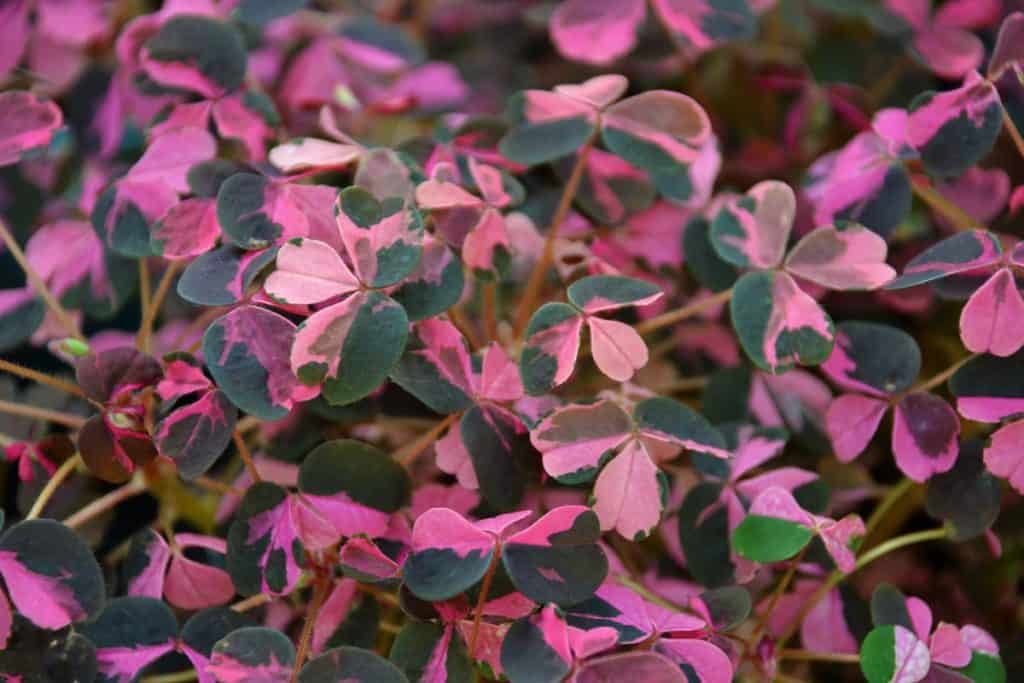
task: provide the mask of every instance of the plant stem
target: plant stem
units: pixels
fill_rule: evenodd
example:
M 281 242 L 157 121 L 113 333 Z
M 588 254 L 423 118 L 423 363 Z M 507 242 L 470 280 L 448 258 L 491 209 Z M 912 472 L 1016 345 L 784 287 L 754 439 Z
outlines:
M 1013 142 L 1021 157 L 1024 158 L 1024 138 L 1004 106 L 1002 111 L 1003 121 L 1006 128 Z
M 145 258 L 140 258 L 138 263 L 139 273 L 140 314 L 140 319 L 144 321 L 152 316 L 151 307 L 151 283 L 150 274 L 147 262 Z
M 453 413 L 442 420 L 429 430 L 412 442 L 407 444 L 394 453 L 394 457 L 397 462 L 407 467 L 411 465 L 415 460 L 422 453 L 437 440 L 440 435 L 455 421 L 459 414 Z
M 489 342 L 497 339 L 497 316 L 496 293 L 496 285 L 494 281 L 482 283 L 482 309 L 486 340 Z
M 149 676 L 142 678 L 140 683 L 188 683 L 192 681 L 197 680 L 198 676 L 196 670 L 192 670 L 182 671 L 169 674 L 165 674 Z
M 331 587 L 331 581 L 318 579 L 315 584 L 313 597 L 307 611 L 297 650 L 294 667 L 291 678 L 291 683 L 297 683 L 299 673 L 309 652 L 314 626 L 319 612 L 326 599 Z
M 810 651 L 799 649 L 790 649 L 779 652 L 778 656 L 778 660 L 817 661 L 856 664 L 860 662 L 860 657 L 856 654 L 830 653 L 823 653 Z
M 908 393 L 921 392 L 928 391 L 939 386 L 952 377 L 953 374 L 965 364 L 981 354 L 973 353 L 956 362 L 931 378 L 911 388 Z
M 877 559 L 895 550 L 917 543 L 945 538 L 948 533 L 945 527 L 912 533 L 896 537 L 877 546 L 858 558 L 853 570 L 848 574 L 838 571 L 832 572 L 816 591 L 807 599 L 776 644 L 777 651 L 782 651 L 785 645 L 800 626 L 807 615 L 822 598 L 826 595 L 842 580 Z
M 56 423 L 75 429 L 80 429 L 86 422 L 85 418 L 65 413 L 7 401 L 0 400 L 0 413 L 4 413 Z
M 981 227 L 970 215 L 947 199 L 924 181 L 912 176 L 911 181 L 911 186 L 914 194 L 936 212 L 946 217 L 952 224 L 957 231 L 972 229 Z
M 644 335 L 698 314 L 717 305 L 722 304 L 730 300 L 732 295 L 732 288 L 706 298 L 691 302 L 685 306 L 659 315 L 639 323 L 634 327 L 639 334 Z
M 80 455 L 76 453 L 62 464 L 47 483 L 34 502 L 25 519 L 33 519 L 39 517 L 47 503 L 60 485 L 71 473 L 81 461 Z
M 245 443 L 240 431 L 236 429 L 233 434 L 233 441 L 240 456 L 249 471 L 254 483 L 262 480 L 257 468 L 252 458 L 251 453 L 248 447 Z
M 84 392 L 76 385 L 35 370 L 1 359 L 0 360 L 0 371 L 4 371 L 13 375 L 55 388 L 70 394 L 83 398 L 87 398 Z
M 47 306 L 53 313 L 60 324 L 70 336 L 85 342 L 84 338 L 79 331 L 77 325 L 51 292 L 42 279 L 28 261 L 25 255 L 4 221 L 0 219 L 0 235 L 15 259 L 24 272 L 27 280 L 38 295 L 42 297 Z
M 493 554 L 482 584 L 474 612 L 473 627 L 469 643 L 469 656 L 471 661 L 476 660 L 476 650 L 484 606 L 492 583 L 493 577 L 496 572 L 502 549 L 500 539 L 494 549 Z
M 460 305 L 455 305 L 448 310 L 448 316 L 451 321 L 459 330 L 469 343 L 471 349 L 476 350 L 482 347 L 483 345 L 473 325 L 466 318 Z
M 273 597 L 263 592 L 240 601 L 231 606 L 231 610 L 238 612 L 244 612 L 269 602 Z
M 885 497 L 877 506 L 866 524 L 863 538 L 866 540 L 883 519 L 887 513 L 906 493 L 914 487 L 915 482 L 905 477 L 901 481 L 888 492 Z
M 570 208 L 586 169 L 586 163 L 596 138 L 596 129 L 594 134 L 587 140 L 579 151 L 570 176 L 566 184 L 549 226 L 541 256 L 531 272 L 514 318 L 514 330 L 516 338 L 521 338 L 531 315 L 548 270 L 553 260 L 555 244 L 559 229 Z
M 666 599 L 651 591 L 641 584 L 629 577 L 620 574 L 614 577 L 617 582 L 624 586 L 629 588 L 648 601 L 667 609 L 677 612 L 690 612 L 687 608 Z
M 153 324 L 173 281 L 183 262 L 179 261 L 172 261 L 165 270 L 150 304 L 144 311 L 144 315 L 140 325 L 140 329 L 137 338 L 137 347 L 144 352 L 149 353 L 150 349 Z
M 751 646 L 755 648 L 766 626 L 767 620 L 790 584 L 809 546 L 805 546 L 790 562 L 787 570 L 780 580 L 769 599 L 769 602 L 765 610 L 761 612 L 751 636 L 747 642 Z
M 244 491 L 238 489 L 203 474 L 190 482 L 211 491 L 223 494 L 230 494 L 240 497 L 244 496 Z
M 135 479 L 97 499 L 71 516 L 64 520 L 64 525 L 73 529 L 82 525 L 99 515 L 114 507 L 121 502 L 146 491 L 146 484 L 141 479 Z

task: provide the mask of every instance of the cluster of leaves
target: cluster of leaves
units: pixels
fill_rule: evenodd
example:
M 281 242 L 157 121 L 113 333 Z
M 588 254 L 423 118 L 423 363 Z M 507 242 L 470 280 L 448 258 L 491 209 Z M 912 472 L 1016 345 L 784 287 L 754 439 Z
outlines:
M 545 683 L 860 680 L 876 683 L 998 683 L 1024 676 L 1019 601 L 1024 539 L 1024 244 L 1017 214 L 1024 200 L 1024 12 L 1011 0 L 895 0 L 451 0 L 336 3 L 318 0 L 11 0 L 0 7 L 0 261 L 0 440 L 5 497 L 0 512 L 0 681 L 268 683 Z

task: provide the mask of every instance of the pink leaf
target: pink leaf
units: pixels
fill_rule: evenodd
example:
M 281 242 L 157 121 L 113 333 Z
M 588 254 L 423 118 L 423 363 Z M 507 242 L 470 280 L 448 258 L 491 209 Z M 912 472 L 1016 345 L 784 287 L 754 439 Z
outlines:
M 152 140 L 140 159 L 129 170 L 125 178 L 140 184 L 165 184 L 179 194 L 185 194 L 190 191 L 186 176 L 190 168 L 197 163 L 211 159 L 216 155 L 216 141 L 208 131 L 197 128 L 186 127 L 172 130 Z
M 646 365 L 648 360 L 648 350 L 642 338 L 630 325 L 617 321 L 588 316 L 587 321 L 590 332 L 593 358 L 601 372 L 613 380 L 621 382 L 629 380 L 635 372 Z
M 495 401 L 514 401 L 523 397 L 524 391 L 517 366 L 508 356 L 504 349 L 498 343 L 492 343 L 485 349 L 479 384 L 479 395 L 485 399 Z
M 312 138 L 300 138 L 274 147 L 269 154 L 269 161 L 283 173 L 295 173 L 313 169 L 322 170 L 344 168 L 356 161 L 364 151 L 359 145 L 339 143 Z
M 1012 487 L 1019 492 L 1024 493 L 1024 452 L 1019 445 L 1024 442 L 1024 421 L 1018 420 L 1000 428 L 991 437 L 987 446 L 984 451 L 984 462 L 989 471 L 995 475 L 1008 480 Z
M 972 658 L 972 651 L 961 639 L 960 629 L 949 623 L 940 623 L 930 638 L 929 647 L 931 657 L 933 662 L 956 668 L 966 667 Z
M 838 460 L 847 464 L 861 454 L 877 430 L 881 420 L 888 408 L 886 401 L 857 394 L 843 394 L 831 402 L 826 417 L 826 427 Z
M 24 151 L 49 144 L 55 132 L 62 124 L 62 113 L 55 103 L 38 99 L 34 94 L 23 91 L 9 91 L 0 94 L 0 166 L 10 165 L 19 161 Z
M 626 91 L 628 87 L 628 80 L 624 76 L 617 74 L 606 74 L 591 78 L 580 84 L 564 84 L 555 86 L 554 91 L 585 103 L 596 109 L 601 110 L 618 100 Z
M 908 395 L 895 407 L 892 446 L 898 467 L 913 481 L 923 482 L 935 474 L 949 471 L 955 463 L 958 452 L 958 438 L 960 431 L 960 421 L 955 411 L 942 399 L 932 394 L 919 392 Z
M 459 557 L 465 557 L 475 551 L 487 553 L 494 547 L 495 539 L 491 534 L 481 530 L 475 525 L 454 511 L 446 508 L 432 508 L 421 515 L 413 525 L 411 548 L 414 553 L 434 548 L 452 550 Z
M 359 287 L 359 282 L 332 246 L 316 240 L 305 239 L 292 241 L 283 245 L 278 252 L 275 271 L 267 278 L 264 288 L 272 298 L 291 304 L 313 304 L 356 291 Z
M 695 639 L 661 639 L 656 646 L 657 650 L 679 664 L 684 665 L 692 669 L 700 683 L 730 683 L 733 679 L 733 664 L 727 655 L 715 645 L 707 641 Z M 686 681 L 691 680 L 691 676 L 687 676 Z
M 497 256 L 500 249 L 506 252 L 510 251 L 510 243 L 504 218 L 501 213 L 494 209 L 487 209 L 465 239 L 462 253 L 464 264 L 475 271 L 494 271 L 498 268 Z
M 321 652 L 329 640 L 348 615 L 355 599 L 358 594 L 358 583 L 352 579 L 344 578 L 335 583 L 333 588 L 318 614 L 314 623 L 312 639 L 312 652 Z
M 550 23 L 551 38 L 560 53 L 567 58 L 597 65 L 608 65 L 631 51 L 636 41 L 636 33 L 645 15 L 645 4 L 643 0 L 564 0 L 551 16 Z
M 778 487 L 765 490 L 753 501 L 749 510 L 750 514 L 776 518 L 786 520 L 810 528 L 814 526 L 814 521 L 811 514 L 802 509 L 791 493 Z
M 55 630 L 63 627 L 85 615 L 70 585 L 64 582 L 61 577 L 51 577 L 33 571 L 18 561 L 16 552 L 0 552 L 0 572 L 6 584 L 12 602 L 17 612 L 40 628 Z
M 13 619 L 13 615 L 6 594 L 0 589 L 0 651 L 7 649 L 8 641 L 12 631 Z
M 759 269 L 773 268 L 781 262 L 794 221 L 796 209 L 796 198 L 791 188 L 784 181 L 768 180 L 759 183 L 750 188 L 743 197 L 733 199 L 721 210 L 733 216 L 728 229 L 723 229 L 721 216 L 715 220 L 713 238 L 717 249 L 724 258 L 734 264 Z M 753 201 L 753 206 L 747 203 Z
M 177 260 L 186 259 L 200 255 L 214 248 L 220 236 L 220 227 L 217 219 L 216 200 L 203 198 L 189 198 L 173 206 L 164 213 L 153 227 L 152 240 L 158 247 L 159 254 L 169 260 Z
M 1024 345 L 1024 302 L 1017 287 L 1013 273 L 1007 268 L 1002 268 L 973 293 L 961 312 L 960 321 L 960 336 L 966 348 L 974 353 L 988 353 L 1002 357 L 1011 356 Z
M 177 552 L 171 560 L 164 592 L 168 601 L 176 607 L 188 610 L 196 610 L 226 604 L 236 593 L 230 577 L 224 570 L 192 560 Z M 181 534 L 176 538 L 180 539 L 188 534 Z
M 840 230 L 832 226 L 818 228 L 809 233 L 794 246 L 786 260 L 785 269 L 792 274 L 834 290 L 870 290 L 879 288 L 894 278 L 896 271 L 885 263 L 887 247 L 884 239 L 860 225 L 851 225 Z
M 146 564 L 144 568 L 130 580 L 126 590 L 127 595 L 148 597 L 158 599 L 162 598 L 165 580 L 165 572 L 172 553 L 162 535 L 147 529 L 144 534 Z
M 634 440 L 629 442 L 602 470 L 594 486 L 594 507 L 604 531 L 615 530 L 626 539 L 637 540 L 646 537 L 659 523 L 662 511 L 661 494 L 657 468 L 640 442 Z
M 459 485 L 465 489 L 474 490 L 479 489 L 479 484 L 471 458 L 462 440 L 459 429 L 450 429 L 447 434 L 435 443 L 436 465 L 442 471 L 456 477 Z

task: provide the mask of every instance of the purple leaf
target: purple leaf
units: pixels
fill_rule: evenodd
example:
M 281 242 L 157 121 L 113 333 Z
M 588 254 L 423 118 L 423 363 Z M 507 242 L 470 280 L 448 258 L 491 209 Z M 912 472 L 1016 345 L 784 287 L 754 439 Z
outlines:
M 913 481 L 923 482 L 935 474 L 949 471 L 955 463 L 958 452 L 958 439 L 960 431 L 960 421 L 955 411 L 944 400 L 930 393 L 917 392 L 910 394 L 897 404 L 894 414 L 894 422 L 892 438 L 892 447 L 898 467 Z

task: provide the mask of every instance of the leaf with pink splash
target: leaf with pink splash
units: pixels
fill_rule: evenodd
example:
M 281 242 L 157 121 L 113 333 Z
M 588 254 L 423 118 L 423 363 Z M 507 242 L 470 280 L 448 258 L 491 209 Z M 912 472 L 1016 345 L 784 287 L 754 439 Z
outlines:
M 427 319 L 416 324 L 405 352 L 399 364 L 392 373 L 392 379 L 436 412 L 448 414 L 464 410 L 471 404 L 477 382 L 467 344 L 458 329 L 450 322 L 440 319 Z
M 1024 391 L 1021 379 L 1024 375 L 1024 351 L 1004 358 L 991 355 L 984 355 L 969 360 L 955 372 L 949 383 L 950 391 L 957 399 L 957 410 L 966 418 L 977 421 L 995 423 L 1024 413 Z
M 295 651 L 292 642 L 280 631 L 264 627 L 246 627 L 234 631 L 216 643 L 212 651 L 206 671 L 216 683 L 242 683 L 248 681 L 263 683 L 287 683 L 291 680 L 295 657 Z
M 640 279 L 609 275 L 595 275 L 582 278 L 572 283 L 567 290 L 567 299 L 583 312 L 590 315 L 600 312 L 608 312 L 631 306 L 645 306 L 653 303 L 664 297 L 661 288 L 650 282 Z
M 596 513 L 583 506 L 568 505 L 557 508 L 546 514 L 526 529 L 509 537 L 502 547 L 502 561 L 511 581 L 519 591 L 532 600 L 539 603 L 553 602 L 562 605 L 573 604 L 589 598 L 603 581 L 608 571 L 607 558 L 597 542 L 600 537 L 600 525 Z
M 887 247 L 884 239 L 862 226 L 849 224 L 841 229 L 833 226 L 820 227 L 809 233 L 794 246 L 787 256 L 784 267 L 790 274 L 816 283 L 830 289 L 843 291 L 876 289 L 890 282 L 896 275 L 895 270 L 886 264 Z
M 929 393 L 916 392 L 908 395 L 895 406 L 892 445 L 897 466 L 912 480 L 922 483 L 933 475 L 950 470 L 955 463 L 958 452 L 958 439 L 960 432 L 960 419 L 951 406 L 939 397 Z
M 995 235 L 983 230 L 969 230 L 957 234 L 937 242 L 923 252 L 912 259 L 905 267 L 902 275 L 885 286 L 890 290 L 908 288 L 950 276 L 973 271 L 982 271 L 998 264 L 1002 258 L 1002 250 Z
M 586 214 L 602 225 L 619 225 L 632 216 L 649 208 L 655 197 L 655 190 L 647 174 L 616 156 L 599 149 L 591 149 L 586 160 L 586 166 L 575 201 Z M 568 160 L 555 166 L 562 179 L 568 180 L 571 172 L 572 163 Z
M 782 260 L 796 213 L 796 200 L 792 189 L 782 181 L 768 180 L 753 186 L 745 195 L 728 200 L 718 212 L 712 224 L 711 235 L 712 246 L 721 258 L 734 265 L 744 268 L 766 269 L 776 267 Z
M 649 449 L 658 442 L 674 444 L 696 452 L 709 454 L 718 458 L 728 458 L 730 453 L 720 432 L 703 416 L 679 401 L 665 397 L 653 397 L 637 403 L 632 412 L 640 436 L 655 442 L 647 444 Z
M 14 524 L 0 536 L 0 572 L 15 610 L 38 627 L 54 630 L 96 614 L 103 604 L 105 593 L 104 581 L 92 553 L 82 540 L 65 526 L 52 520 L 36 519 Z
M 697 53 L 710 49 L 721 43 L 751 38 L 756 30 L 756 2 L 748 0 L 738 0 L 731 2 L 717 2 L 713 0 L 654 0 L 654 8 L 665 27 L 688 52 Z
M 298 582 L 302 557 L 302 544 L 299 533 L 302 522 L 299 504 L 286 490 L 275 484 L 260 482 L 249 487 L 228 533 L 227 569 L 238 592 L 244 595 L 254 595 L 263 591 L 276 595 L 289 593 Z
M 546 303 L 531 316 L 526 332 L 526 341 L 521 352 L 519 364 L 522 381 L 526 393 L 534 396 L 544 394 L 568 380 L 574 369 L 578 352 L 583 319 L 575 307 L 559 303 Z
M 527 90 L 512 95 L 506 108 L 506 116 L 513 125 L 499 143 L 499 150 L 502 156 L 511 161 L 527 166 L 531 166 L 552 161 L 570 155 L 586 144 L 596 133 L 598 110 L 589 101 L 576 99 L 563 93 L 540 90 Z
M 941 177 L 951 177 L 959 175 L 985 157 L 992 148 L 1002 127 L 1002 105 L 994 85 L 984 80 L 974 71 L 967 75 L 961 88 L 939 93 L 929 92 L 921 94 L 910 104 L 907 131 L 909 144 L 919 152 L 923 164 L 931 174 Z
M 898 328 L 878 323 L 857 321 L 847 321 L 837 325 L 835 345 L 829 359 L 820 367 L 827 377 L 844 389 L 863 393 L 877 397 L 887 396 L 909 389 L 918 376 L 921 366 L 921 352 L 914 338 Z
M 203 340 L 203 354 L 212 375 L 218 386 L 238 408 L 263 419 L 274 420 L 285 416 L 296 402 L 312 398 L 316 393 L 301 385 L 293 373 L 289 359 L 290 349 L 296 330 L 295 325 L 279 314 L 254 306 L 241 306 L 215 320 L 206 331 Z
M 677 92 L 661 90 L 652 90 L 628 98 L 609 107 L 602 118 L 602 140 L 610 151 L 631 164 L 649 173 L 660 193 L 668 199 L 686 202 L 697 192 L 689 172 L 690 167 L 700 159 L 704 147 L 712 138 L 711 126 L 707 114 L 696 101 Z
M 784 272 L 748 272 L 736 283 L 730 305 L 733 326 L 748 357 L 761 369 L 775 373 L 783 372 L 798 363 L 802 365 L 816 365 L 826 361 L 832 350 L 834 338 L 834 327 L 829 315 Z
M 299 202 L 298 187 L 254 173 L 235 173 L 221 184 L 217 196 L 217 217 L 225 238 L 237 246 L 247 250 L 262 249 L 285 240 L 306 237 L 310 232 L 310 219 Z
M 186 479 L 193 479 L 205 473 L 225 451 L 231 440 L 237 419 L 237 410 L 222 391 L 212 390 L 206 392 L 193 402 L 176 407 L 158 421 L 154 437 L 159 453 L 175 461 L 180 475 Z
M 333 525 L 339 536 L 348 537 L 363 534 L 371 537 L 382 536 L 387 530 L 391 515 L 408 504 L 411 485 L 407 471 L 386 453 L 368 444 L 348 439 L 327 441 L 314 449 L 305 457 L 300 468 L 298 486 L 304 497 L 317 511 Z
M 675 639 L 660 639 L 655 647 L 656 651 L 666 656 L 682 669 L 688 683 L 730 683 L 733 679 L 733 665 L 731 659 L 718 647 L 707 640 L 676 638 Z
M 550 20 L 550 36 L 558 51 L 566 58 L 600 66 L 606 66 L 629 53 L 635 45 L 637 32 L 645 17 L 646 11 L 644 0 L 601 0 L 597 2 L 590 0 L 564 0 L 552 14 Z
M 483 578 L 495 552 L 496 536 L 479 528 L 454 511 L 446 508 L 433 508 L 422 514 L 415 522 L 412 534 L 411 553 L 405 563 L 403 570 L 405 585 L 417 596 L 424 600 L 435 601 L 450 599 L 469 589 Z
M 144 44 L 141 55 L 141 66 L 149 78 L 168 89 L 191 91 L 207 98 L 216 98 L 242 87 L 246 72 L 247 54 L 242 36 L 233 25 L 198 15 L 185 14 L 173 17 L 161 26 L 159 31 Z
M 81 633 L 92 642 L 96 649 L 99 683 L 129 683 L 136 680 L 145 668 L 166 654 L 174 650 L 178 631 L 177 622 L 172 612 L 165 604 L 152 598 L 132 596 L 113 599 L 104 608 L 96 618 L 81 627 Z
M 178 280 L 177 292 L 185 301 L 202 306 L 223 306 L 238 303 L 251 294 L 250 287 L 263 270 L 273 261 L 277 251 L 273 248 L 251 251 L 244 250 L 232 244 L 224 244 L 217 248 L 201 254 L 188 264 Z
M 531 442 L 543 456 L 544 469 L 550 475 L 566 483 L 575 483 L 592 480 L 605 454 L 617 448 L 631 436 L 632 420 L 615 402 L 604 400 L 592 404 L 575 404 L 557 409 L 541 421 L 531 432 Z
M 0 95 L 0 163 L 0 167 L 16 163 L 21 160 L 23 153 L 32 149 L 49 145 L 56 130 L 60 128 L 63 122 L 63 117 L 60 109 L 54 102 L 38 98 L 35 94 L 24 91 L 8 91 Z

